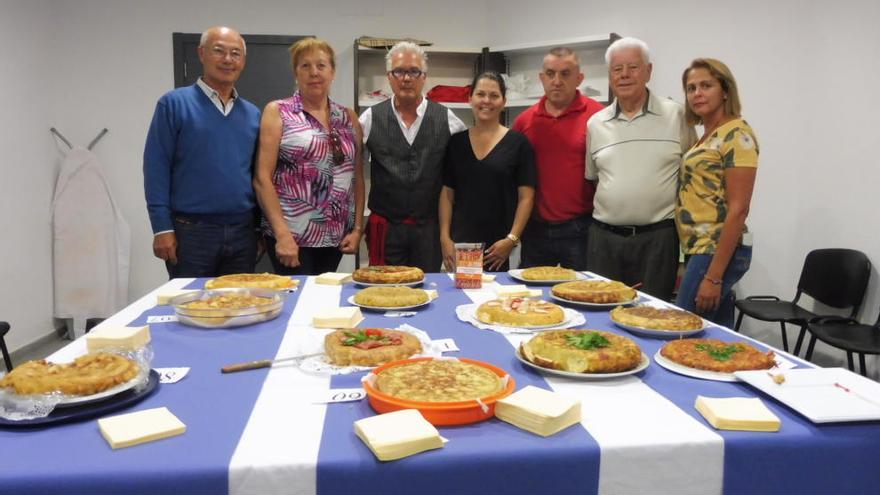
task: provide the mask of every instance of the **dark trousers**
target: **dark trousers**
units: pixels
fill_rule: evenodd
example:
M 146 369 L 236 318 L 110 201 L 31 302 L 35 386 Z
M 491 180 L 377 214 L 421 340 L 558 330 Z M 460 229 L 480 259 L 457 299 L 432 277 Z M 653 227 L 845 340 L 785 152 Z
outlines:
M 429 222 L 420 224 L 406 223 L 396 223 L 388 222 L 384 248 L 384 260 L 386 265 L 401 265 L 418 267 L 427 273 L 440 271 L 442 260 L 439 237 L 439 228 L 436 222 Z
M 174 231 L 177 242 L 177 265 L 166 262 L 166 267 L 170 278 L 191 277 L 214 277 L 228 274 L 253 272 L 257 253 L 256 233 L 252 221 L 235 224 L 217 224 L 182 216 L 175 215 L 173 219 Z
M 680 255 L 679 241 L 674 224 L 653 230 L 628 236 L 605 230 L 595 223 L 589 229 L 589 244 L 588 264 L 589 270 L 610 279 L 619 281 L 631 286 L 641 282 L 640 290 L 666 301 L 671 301 L 676 279 Z
M 587 234 L 591 220 L 591 216 L 582 216 L 568 221 L 556 223 L 549 223 L 533 220 L 529 222 L 523 233 L 522 242 L 520 268 L 539 266 L 554 266 L 558 265 L 579 271 L 586 270 L 587 266 L 587 247 L 588 243 Z
M 281 264 L 276 253 L 276 240 L 272 237 L 266 236 L 265 240 L 267 253 L 268 254 L 274 270 L 276 274 L 283 275 L 318 275 L 328 272 L 335 272 L 339 264 L 342 257 L 342 252 L 336 247 L 322 247 L 318 248 L 310 247 L 299 247 L 299 257 L 300 265 L 292 268 Z

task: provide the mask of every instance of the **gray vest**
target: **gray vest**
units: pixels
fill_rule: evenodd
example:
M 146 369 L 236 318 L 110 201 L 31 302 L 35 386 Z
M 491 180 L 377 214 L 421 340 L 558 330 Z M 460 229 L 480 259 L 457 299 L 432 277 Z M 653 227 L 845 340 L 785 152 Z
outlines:
M 431 221 L 437 217 L 438 199 L 442 184 L 442 170 L 446 146 L 450 137 L 447 107 L 429 101 L 418 132 L 412 146 L 407 142 L 394 113 L 389 99 L 372 107 L 372 124 L 366 144 L 371 156 L 371 187 L 368 204 L 370 210 L 394 222 L 398 222 L 408 217 L 420 221 Z

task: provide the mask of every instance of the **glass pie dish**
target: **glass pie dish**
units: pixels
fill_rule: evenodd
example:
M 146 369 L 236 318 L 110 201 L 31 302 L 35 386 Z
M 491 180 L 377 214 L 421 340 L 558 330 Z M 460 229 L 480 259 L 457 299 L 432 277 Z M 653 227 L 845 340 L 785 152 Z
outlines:
M 280 314 L 287 296 L 287 291 L 257 288 L 225 288 L 223 289 L 203 290 L 185 294 L 173 298 L 169 303 L 173 307 L 179 322 L 187 325 L 210 329 L 238 327 L 272 320 Z

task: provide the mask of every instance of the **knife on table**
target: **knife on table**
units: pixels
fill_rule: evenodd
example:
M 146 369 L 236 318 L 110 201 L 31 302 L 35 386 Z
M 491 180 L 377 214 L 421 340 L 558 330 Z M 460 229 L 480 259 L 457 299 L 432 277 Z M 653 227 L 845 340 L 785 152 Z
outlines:
M 323 352 L 302 355 L 282 358 L 272 360 L 268 359 L 258 360 L 234 364 L 228 365 L 221 368 L 221 373 L 229 373 L 270 367 L 278 363 L 295 361 L 324 354 Z

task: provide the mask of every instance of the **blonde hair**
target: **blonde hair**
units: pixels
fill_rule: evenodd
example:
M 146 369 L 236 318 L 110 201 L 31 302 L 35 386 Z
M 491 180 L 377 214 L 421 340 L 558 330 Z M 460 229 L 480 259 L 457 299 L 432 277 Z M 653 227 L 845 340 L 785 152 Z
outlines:
M 730 69 L 722 62 L 716 59 L 710 58 L 698 58 L 693 60 L 688 68 L 686 68 L 682 75 L 682 84 L 687 98 L 687 79 L 690 72 L 695 69 L 705 69 L 719 82 L 726 97 L 723 104 L 725 116 L 737 118 L 741 117 L 741 105 L 736 81 Z M 689 125 L 702 124 L 702 119 L 693 112 L 689 105 L 686 105 L 685 116 Z
M 312 37 L 308 37 L 295 42 L 288 50 L 291 56 L 291 61 L 292 67 L 295 71 L 301 57 L 306 54 L 318 51 L 322 51 L 326 53 L 330 60 L 331 67 L 335 70 L 335 53 L 332 47 L 326 41 Z

